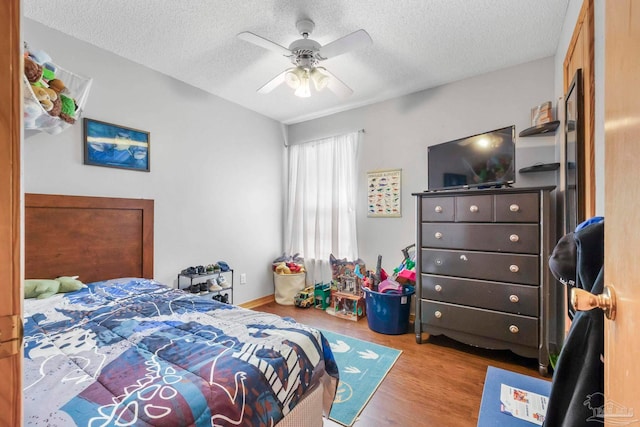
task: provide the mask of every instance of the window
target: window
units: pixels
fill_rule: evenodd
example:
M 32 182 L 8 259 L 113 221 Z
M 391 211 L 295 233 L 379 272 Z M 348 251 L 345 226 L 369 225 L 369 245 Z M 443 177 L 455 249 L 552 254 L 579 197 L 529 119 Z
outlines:
M 288 150 L 288 186 L 285 231 L 285 250 L 290 254 L 298 253 L 305 258 L 308 283 L 327 283 L 330 279 L 329 255 L 333 254 L 337 258 L 358 259 L 356 232 L 357 163 L 357 155 L 360 133 L 354 132 L 347 134 L 290 146 Z

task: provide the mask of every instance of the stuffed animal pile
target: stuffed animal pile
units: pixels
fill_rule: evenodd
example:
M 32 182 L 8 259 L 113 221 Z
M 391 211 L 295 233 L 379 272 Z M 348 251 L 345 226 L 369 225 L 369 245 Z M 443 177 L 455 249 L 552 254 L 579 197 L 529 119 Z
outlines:
M 45 52 L 32 50 L 24 52 L 24 74 L 30 85 L 33 94 L 47 114 L 53 117 L 58 117 L 62 120 L 70 124 L 74 124 L 76 120 L 76 113 L 78 106 L 72 95 L 66 87 L 64 82 L 57 76 L 58 67 L 52 63 L 51 58 Z M 25 111 L 26 115 L 36 115 L 34 111 L 28 110 L 35 107 L 25 104 Z
M 305 271 L 304 265 L 293 262 L 280 262 L 273 265 L 273 270 L 278 274 L 293 274 L 304 273 Z
M 272 264 L 272 268 L 275 273 L 280 274 L 294 274 L 305 273 L 304 259 L 297 254 L 290 256 L 283 254 L 282 256 L 275 259 Z

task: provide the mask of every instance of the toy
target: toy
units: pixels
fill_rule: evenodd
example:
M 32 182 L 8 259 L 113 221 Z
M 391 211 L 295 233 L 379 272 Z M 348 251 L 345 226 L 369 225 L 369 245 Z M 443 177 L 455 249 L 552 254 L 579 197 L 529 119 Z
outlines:
M 24 62 L 24 75 L 29 82 L 35 97 L 40 103 L 43 109 L 51 116 L 58 117 L 65 122 L 70 124 L 74 124 L 76 120 L 76 112 L 78 109 L 76 102 L 70 95 L 69 91 L 62 80 L 56 76 L 57 68 L 51 61 L 51 59 L 47 53 L 43 51 L 30 51 L 25 53 Z M 35 120 L 38 116 L 38 112 L 28 108 L 28 114 L 25 115 L 25 123 L 31 125 L 35 125 Z
M 280 262 L 273 264 L 273 269 L 276 273 L 281 274 L 295 274 L 304 273 L 305 269 L 303 265 L 293 262 Z
M 32 86 L 33 92 L 36 98 L 40 103 L 45 111 L 51 111 L 53 108 L 53 102 L 51 99 L 49 94 L 45 88 L 40 86 Z
M 314 287 L 310 286 L 298 292 L 297 293 L 294 298 L 294 305 L 298 307 L 305 308 L 311 307 L 314 303 Z
M 70 124 L 74 124 L 76 120 L 75 117 L 75 111 L 78 110 L 74 100 L 60 93 L 61 105 L 61 111 L 59 117 L 66 122 Z
M 36 50 L 30 49 L 28 53 L 29 57 L 39 64 L 44 64 L 49 63 L 53 60 L 52 59 L 45 51 L 41 50 Z
M 65 84 L 60 79 L 54 78 L 48 82 L 50 88 L 59 93 L 63 92 L 65 89 Z
M 24 59 L 24 72 L 25 76 L 30 83 L 35 83 L 39 81 L 42 77 L 43 71 L 42 66 L 37 63 L 26 56 Z
M 348 261 L 346 259 L 337 259 L 330 253 L 330 261 L 332 272 L 332 280 L 338 291 L 350 293 L 354 295 L 361 295 L 362 293 L 361 289 L 362 283 L 366 270 L 364 261 L 360 259 L 353 261 Z
M 342 292 L 334 292 L 331 297 L 333 299 L 330 307 L 326 309 L 326 313 L 334 316 L 353 321 L 357 321 L 365 316 L 365 301 L 364 297 Z
M 24 298 L 33 298 L 42 299 L 50 297 L 57 293 L 63 293 L 75 291 L 87 287 L 81 281 L 77 280 L 77 276 L 72 277 L 62 276 L 55 279 L 28 279 L 24 281 Z
M 317 283 L 314 288 L 314 292 L 315 308 L 325 310 L 330 305 L 331 299 L 331 288 L 330 284 Z
M 389 278 L 384 280 L 379 284 L 378 288 L 378 292 L 385 293 L 396 293 L 401 294 L 402 292 L 402 285 L 399 283 Z

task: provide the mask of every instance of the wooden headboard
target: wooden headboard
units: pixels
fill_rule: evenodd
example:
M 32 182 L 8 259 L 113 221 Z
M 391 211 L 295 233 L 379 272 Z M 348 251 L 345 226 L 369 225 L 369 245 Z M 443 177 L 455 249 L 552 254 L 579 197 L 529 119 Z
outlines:
M 53 278 L 61 276 L 77 276 L 85 283 L 122 277 L 136 277 L 153 278 L 154 200 L 35 194 L 25 194 L 25 278 Z

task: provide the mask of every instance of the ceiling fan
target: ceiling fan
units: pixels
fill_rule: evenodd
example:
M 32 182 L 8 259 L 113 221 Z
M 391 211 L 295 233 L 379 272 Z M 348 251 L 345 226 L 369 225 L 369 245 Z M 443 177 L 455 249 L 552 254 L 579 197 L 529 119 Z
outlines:
M 274 42 L 250 32 L 242 32 L 237 35 L 238 38 L 289 58 L 294 67 L 286 69 L 258 89 L 258 93 L 268 93 L 284 82 L 295 90 L 295 95 L 301 97 L 310 97 L 310 85 L 310 80 L 317 91 L 327 88 L 340 97 L 347 97 L 354 93 L 352 89 L 325 68 L 318 65 L 320 62 L 368 45 L 373 41 L 366 31 L 361 29 L 333 41 L 323 46 L 309 37 L 315 26 L 314 22 L 304 18 L 296 23 L 296 27 L 302 38 L 294 41 L 286 48 Z

